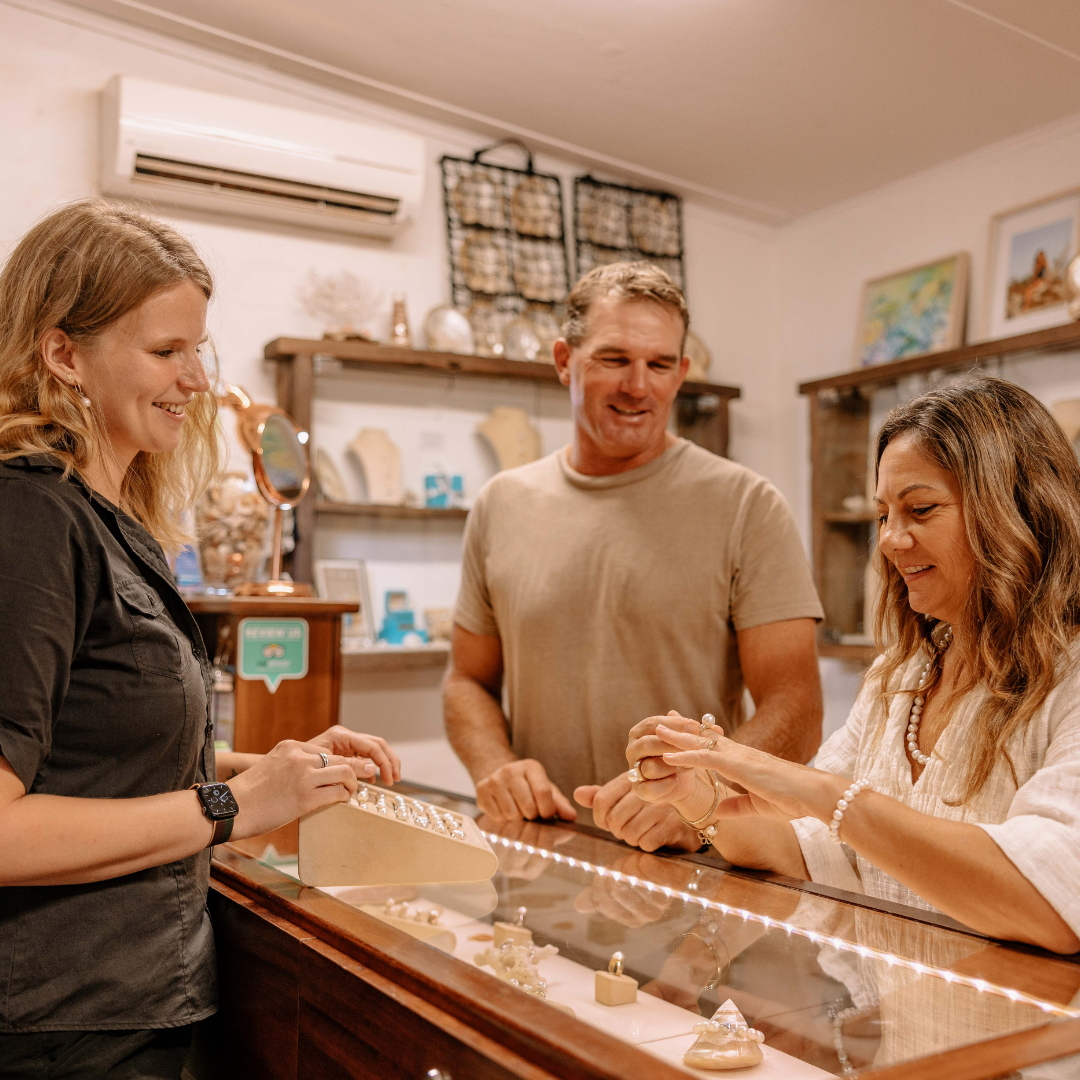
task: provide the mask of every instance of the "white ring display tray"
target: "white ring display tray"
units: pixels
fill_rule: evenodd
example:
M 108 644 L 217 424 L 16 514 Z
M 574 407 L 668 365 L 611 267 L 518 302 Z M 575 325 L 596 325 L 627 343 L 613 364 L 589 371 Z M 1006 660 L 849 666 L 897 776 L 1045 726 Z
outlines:
M 299 822 L 298 875 L 303 884 L 311 886 L 358 886 L 490 880 L 498 868 L 498 859 L 471 817 L 363 784 L 358 794 L 351 802 L 334 804 L 305 815 Z

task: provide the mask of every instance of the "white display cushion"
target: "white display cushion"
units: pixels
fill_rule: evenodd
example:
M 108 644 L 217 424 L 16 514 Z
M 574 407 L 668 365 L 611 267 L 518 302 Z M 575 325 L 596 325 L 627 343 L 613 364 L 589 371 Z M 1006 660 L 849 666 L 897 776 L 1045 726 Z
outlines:
M 369 802 L 336 803 L 300 818 L 298 872 L 301 882 L 310 886 L 382 885 L 489 880 L 498 868 L 498 859 L 472 819 L 408 797 L 405 801 L 408 813 L 399 817 L 393 804 L 382 812 Z M 452 818 L 457 829 L 437 831 L 432 824 Z M 400 797 L 374 789 L 378 795 L 400 804 Z

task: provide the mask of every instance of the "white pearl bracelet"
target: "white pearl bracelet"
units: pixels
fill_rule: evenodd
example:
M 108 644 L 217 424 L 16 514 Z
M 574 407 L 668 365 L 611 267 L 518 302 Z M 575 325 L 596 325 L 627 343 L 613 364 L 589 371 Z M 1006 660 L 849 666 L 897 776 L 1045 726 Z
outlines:
M 839 834 L 840 826 L 845 813 L 851 802 L 859 793 L 871 787 L 870 780 L 856 780 L 843 794 L 834 810 L 829 828 L 831 839 L 838 844 L 842 843 Z

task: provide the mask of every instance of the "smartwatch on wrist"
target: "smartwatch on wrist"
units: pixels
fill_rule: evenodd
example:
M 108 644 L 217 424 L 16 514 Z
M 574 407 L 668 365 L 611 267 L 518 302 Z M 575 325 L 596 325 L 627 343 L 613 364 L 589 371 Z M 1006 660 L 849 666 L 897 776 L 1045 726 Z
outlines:
M 232 831 L 234 820 L 240 810 L 228 784 L 220 782 L 193 784 L 191 789 L 196 791 L 206 817 L 212 821 L 214 827 L 212 836 L 207 846 L 211 847 L 229 840 Z

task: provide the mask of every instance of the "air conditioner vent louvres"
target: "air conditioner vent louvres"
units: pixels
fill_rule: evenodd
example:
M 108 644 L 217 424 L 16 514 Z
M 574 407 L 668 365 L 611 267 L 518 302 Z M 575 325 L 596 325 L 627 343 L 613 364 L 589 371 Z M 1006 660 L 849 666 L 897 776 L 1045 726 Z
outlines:
M 221 215 L 225 220 L 252 218 L 347 234 L 393 239 L 415 220 L 422 202 L 428 161 L 423 138 L 383 125 L 293 109 L 117 75 L 102 89 L 102 122 L 101 187 L 104 194 L 154 203 L 166 209 L 189 208 Z
M 137 154 L 135 160 L 134 176 L 139 180 L 148 183 L 198 185 L 227 197 L 232 195 L 275 199 L 352 214 L 369 216 L 391 222 L 397 214 L 402 203 L 397 199 L 290 181 L 234 170 Z

